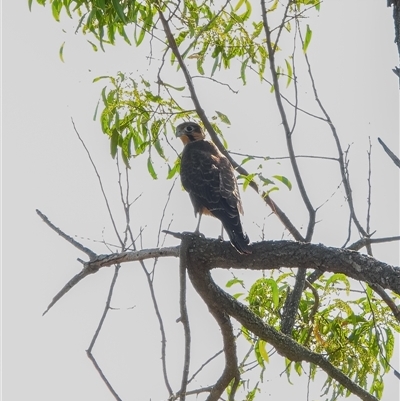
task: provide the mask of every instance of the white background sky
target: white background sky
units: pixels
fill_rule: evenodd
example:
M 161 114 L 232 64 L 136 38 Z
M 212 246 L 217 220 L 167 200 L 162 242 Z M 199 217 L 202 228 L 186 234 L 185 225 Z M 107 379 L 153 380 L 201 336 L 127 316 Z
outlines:
M 112 231 L 95 176 L 70 122 L 73 118 L 101 173 L 118 221 L 122 224 L 114 163 L 109 156 L 108 141 L 92 118 L 103 84 L 91 84 L 93 78 L 122 71 L 145 73 L 148 68 L 144 55 L 124 44 L 95 54 L 85 39 L 73 33 L 73 22 L 54 22 L 49 9 L 34 4 L 30 14 L 25 1 L 3 4 L 3 238 L 3 399 L 7 401 L 25 400 L 113 400 L 85 353 L 101 315 L 113 269 L 104 269 L 79 284 L 45 316 L 40 316 L 54 295 L 81 267 L 75 258 L 84 256 L 46 227 L 34 212 L 37 207 L 58 226 L 99 253 L 108 252 L 100 242 L 104 238 L 115 243 Z M 321 97 L 337 126 L 344 147 L 354 142 L 351 152 L 352 184 L 363 220 L 365 211 L 368 135 L 373 143 L 373 192 L 372 228 L 377 230 L 377 236 L 399 235 L 399 192 L 398 171 L 376 143 L 379 135 L 395 152 L 399 150 L 398 121 L 398 82 L 391 70 L 397 63 L 392 16 L 384 1 L 343 1 L 324 3 L 320 15 L 310 22 L 314 35 L 309 51 Z M 137 264 L 122 268 L 113 303 L 119 310 L 111 313 L 94 352 L 123 400 L 161 400 L 166 394 L 162 382 L 159 355 L 160 342 L 158 326 L 152 311 L 144 276 Z M 283 133 L 267 85 L 261 93 L 258 79 L 253 78 L 232 101 L 223 89 L 210 95 L 205 84 L 200 92 L 209 116 L 217 109 L 229 115 L 233 125 L 225 133 L 232 150 L 275 156 L 283 154 Z M 143 180 L 142 162 L 134 162 L 130 176 L 132 199 L 143 192 L 132 217 L 136 231 L 145 226 L 144 247 L 156 246 L 155 236 L 171 182 Z M 175 390 L 180 382 L 182 333 L 175 320 L 179 315 L 178 292 L 178 262 L 172 260 L 160 263 L 156 283 L 168 332 L 169 366 Z M 202 351 L 193 357 L 193 369 L 220 348 L 219 332 L 195 293 L 189 292 L 193 341 Z M 264 221 L 266 239 L 280 239 L 283 229 L 253 192 L 247 190 L 243 196 L 246 228 L 253 241 L 257 241 Z M 311 193 L 315 206 L 323 202 L 340 182 L 331 165 L 301 162 L 307 185 L 318 183 Z M 332 199 L 321 214 L 314 241 L 341 247 L 347 232 L 335 229 L 339 211 L 345 209 L 343 198 L 339 196 Z M 335 156 L 325 126 L 304 124 L 294 142 L 298 152 Z M 195 221 L 189 199 L 176 183 L 164 227 L 173 219 L 171 230 L 193 230 Z M 284 365 L 278 356 L 264 376 L 270 380 L 266 394 L 279 399 L 295 395 L 300 400 L 306 400 L 306 388 L 288 385 L 285 376 L 278 378 Z M 274 197 L 298 226 L 306 223 L 306 213 L 292 201 L 297 192 L 282 188 Z M 398 266 L 398 243 L 377 248 L 376 257 Z M 398 381 L 389 373 L 385 401 L 398 400 Z M 285 164 L 271 162 L 266 174 L 286 174 L 294 182 Z M 206 221 L 203 231 L 211 237 L 219 234 L 217 222 Z M 216 363 L 204 383 L 212 383 L 218 376 L 222 363 Z M 58 50 L 65 40 L 64 63 L 58 58 Z M 177 84 L 182 83 L 180 75 L 173 73 L 169 78 Z M 311 387 L 316 398 L 320 388 L 318 383 Z M 175 148 L 180 150 L 181 146 L 170 134 Z M 392 364 L 399 370 L 398 354 Z M 251 139 L 251 134 L 258 134 L 258 143 Z M 168 239 L 168 244 L 176 244 L 176 240 Z M 160 168 L 160 178 L 166 172 Z

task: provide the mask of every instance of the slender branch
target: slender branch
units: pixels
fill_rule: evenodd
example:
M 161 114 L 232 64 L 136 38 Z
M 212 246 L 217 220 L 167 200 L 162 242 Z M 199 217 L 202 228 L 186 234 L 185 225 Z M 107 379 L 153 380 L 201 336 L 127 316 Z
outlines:
M 371 139 L 369 136 L 369 148 L 367 152 L 368 158 L 368 175 L 367 179 L 368 187 L 367 204 L 366 225 L 366 229 L 367 233 L 370 233 L 370 229 L 371 209 L 371 202 L 372 202 L 371 198 L 372 190 L 371 179 L 372 165 L 372 161 L 371 157 L 372 149 Z
M 211 77 L 201 76 L 195 75 L 197 76 L 192 76 L 192 79 L 206 79 L 214 82 L 220 85 L 228 87 L 228 88 L 232 93 L 237 94 L 240 92 L 238 90 L 234 90 L 229 84 L 222 82 L 219 81 Z
M 50 221 L 47 216 L 43 214 L 40 210 L 36 209 L 36 212 L 49 227 L 68 242 L 70 243 L 78 249 L 86 254 L 91 259 L 89 260 L 94 260 L 96 257 L 96 253 L 95 253 L 88 248 L 84 246 L 71 237 L 65 233 L 59 228 L 57 227 L 52 223 Z
M 106 205 L 114 230 L 115 233 L 122 247 L 124 246 L 123 241 L 119 234 L 114 218 L 112 214 L 111 208 L 108 201 L 102 182 L 102 180 L 96 166 L 86 145 L 82 139 L 76 127 L 73 119 L 71 118 L 72 123 L 74 130 L 86 152 L 88 157 L 97 177 L 100 186 L 101 192 L 105 201 Z
M 152 277 L 152 273 L 148 271 L 143 260 L 138 260 L 142 270 L 145 274 L 148 285 L 153 306 L 159 325 L 160 332 L 161 336 L 161 359 L 163 376 L 165 385 L 169 393 L 170 398 L 172 396 L 173 392 L 168 376 L 167 369 L 166 353 L 167 341 L 166 334 L 163 321 L 158 303 L 156 296 Z M 133 237 L 132 232 L 129 227 L 129 231 L 131 238 L 133 248 L 136 249 L 136 243 Z M 154 261 L 159 260 L 155 256 Z M 154 273 L 155 264 L 153 267 L 153 271 Z M 139 250 L 134 252 L 140 252 Z
M 97 328 L 88 348 L 86 352 L 88 357 L 92 362 L 94 364 L 95 368 L 101 377 L 103 381 L 116 400 L 123 401 L 118 395 L 102 371 L 95 358 L 92 352 L 94 346 L 96 342 L 102 328 L 107 315 L 110 309 L 110 306 L 114 289 L 119 273 L 120 265 L 116 265 L 114 273 L 107 298 L 106 304 L 102 315 Z
M 111 385 L 101 369 L 93 355 L 87 351 L 87 355 L 89 359 L 90 359 L 101 378 L 106 385 L 109 390 L 117 401 L 122 401 L 122 400 Z
M 348 246 L 346 249 L 358 251 L 364 247 L 365 246 L 369 244 L 385 243 L 392 242 L 400 241 L 400 236 L 393 236 L 391 237 L 374 238 L 366 237 L 362 238 L 359 240 Z
M 188 381 L 188 385 L 191 381 L 195 380 L 194 379 L 203 369 L 205 367 L 216 358 L 223 353 L 223 349 L 216 353 L 202 364 L 197 370 L 198 371 L 194 372 L 190 379 Z
M 286 160 L 291 158 L 288 156 L 279 156 L 275 157 L 254 155 L 247 154 L 233 151 L 230 150 L 229 153 L 232 154 L 244 157 L 250 157 L 256 159 L 260 159 L 268 161 L 271 160 Z M 338 159 L 333 157 L 320 156 L 310 155 L 298 155 L 294 156 L 298 159 L 300 158 L 315 159 L 323 160 L 338 161 Z
M 316 217 L 316 211 L 312 205 L 304 185 L 296 159 L 292 139 L 291 140 L 292 133 L 290 129 L 285 109 L 283 105 L 281 96 L 280 95 L 280 86 L 275 64 L 275 50 L 272 45 L 272 41 L 270 29 L 268 24 L 267 13 L 265 2 L 265 0 L 261 0 L 262 17 L 267 47 L 269 55 L 269 63 L 274 85 L 274 91 L 276 103 L 281 117 L 282 123 L 284 129 L 287 147 L 289 154 L 292 167 L 300 193 L 309 215 L 309 221 L 305 238 L 306 241 L 311 241 L 315 225 Z
M 130 261 L 142 261 L 146 259 L 169 256 L 175 257 L 179 257 L 179 246 L 172 247 L 158 248 L 129 252 L 116 253 L 108 255 L 96 255 L 91 262 L 84 262 L 84 267 L 79 273 L 72 277 L 54 297 L 43 314 L 44 315 L 68 292 L 88 275 L 96 273 L 101 267 L 109 266 L 115 264 L 124 263 Z
M 336 128 L 321 101 L 318 94 L 315 83 L 314 78 L 309 60 L 307 53 L 304 53 L 304 57 L 306 62 L 315 100 L 324 116 L 330 128 L 337 148 L 340 170 L 346 195 L 350 211 L 351 217 L 360 233 L 364 236 L 369 236 L 365 230 L 361 225 L 356 215 L 353 200 L 352 192 L 350 184 L 346 170 L 346 164 L 344 160 L 343 152 L 339 137 L 337 133 Z M 299 36 L 303 45 L 304 45 L 304 41 L 301 32 L 300 28 L 298 27 Z
M 385 151 L 395 164 L 396 166 L 400 168 L 400 160 L 387 146 L 379 137 L 378 140 L 381 145 Z

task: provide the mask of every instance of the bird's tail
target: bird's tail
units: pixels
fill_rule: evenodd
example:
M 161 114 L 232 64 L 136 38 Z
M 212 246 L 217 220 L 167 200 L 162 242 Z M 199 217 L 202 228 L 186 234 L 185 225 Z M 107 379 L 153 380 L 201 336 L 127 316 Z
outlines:
M 227 230 L 230 240 L 232 244 L 240 254 L 251 254 L 252 252 L 251 246 L 249 245 L 250 243 L 249 237 L 244 232 L 240 233 L 233 231 L 231 231 Z
M 243 231 L 239 213 L 237 209 L 229 211 L 225 208 L 216 208 L 212 209 L 209 209 L 212 215 L 220 220 L 229 237 L 231 243 L 239 253 L 244 254 L 251 254 L 252 250 L 250 245 L 250 240 L 248 236 Z

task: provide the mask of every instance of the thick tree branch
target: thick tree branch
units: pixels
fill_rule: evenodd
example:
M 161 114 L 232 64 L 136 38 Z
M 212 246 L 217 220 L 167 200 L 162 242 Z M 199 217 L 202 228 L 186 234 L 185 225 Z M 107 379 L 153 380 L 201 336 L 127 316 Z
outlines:
M 275 347 L 280 354 L 294 361 L 306 361 L 315 364 L 325 371 L 328 375 L 338 382 L 351 392 L 366 401 L 377 401 L 377 399 L 359 386 L 334 366 L 326 359 L 322 355 L 312 352 L 289 337 L 277 331 L 273 328 L 266 324 L 247 307 L 239 302 L 216 285 L 212 278 L 205 257 L 201 260 L 193 255 L 193 253 L 187 252 L 188 264 L 188 273 L 193 285 L 206 303 L 221 312 L 226 313 L 233 317 L 246 328 L 262 339 Z M 194 237 L 186 237 L 184 241 L 191 241 L 190 249 L 197 249 L 196 241 Z
M 329 247 L 319 244 L 302 243 L 290 241 L 264 241 L 252 244 L 253 253 L 249 255 L 241 255 L 231 246 L 230 242 L 222 242 L 217 239 L 208 239 L 189 233 L 181 233 L 178 238 L 184 239 L 190 236 L 196 244 L 194 253 L 201 263 L 205 263 L 209 269 L 218 268 L 231 268 L 261 270 L 277 269 L 281 267 L 307 269 L 315 269 L 318 273 L 325 272 L 342 273 L 354 279 L 379 285 L 384 289 L 388 289 L 400 295 L 400 268 L 386 264 L 370 257 L 351 250 Z M 131 252 L 126 252 L 107 255 L 98 255 L 90 261 L 84 263 L 84 268 L 67 283 L 53 299 L 44 314 L 64 295 L 84 278 L 89 275 L 97 272 L 100 268 L 128 262 L 145 260 L 150 258 L 173 257 L 179 257 L 180 246 L 161 248 L 147 249 Z

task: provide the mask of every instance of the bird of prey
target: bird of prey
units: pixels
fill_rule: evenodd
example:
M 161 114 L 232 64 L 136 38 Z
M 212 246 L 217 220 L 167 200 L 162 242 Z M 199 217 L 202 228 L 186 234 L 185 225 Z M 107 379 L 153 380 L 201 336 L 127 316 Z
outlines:
M 246 254 L 252 253 L 248 236 L 244 233 L 239 214 L 243 214 L 243 210 L 237 183 L 231 163 L 218 149 L 212 142 L 206 140 L 204 132 L 199 125 L 193 122 L 184 122 L 176 127 L 176 136 L 182 140 L 184 147 L 181 158 L 181 166 L 180 170 L 182 185 L 189 194 L 194 208 L 195 216 L 199 213 L 199 218 L 195 233 L 199 233 L 200 220 L 204 213 L 215 217 L 220 220 L 230 239 L 231 243 L 239 253 Z

